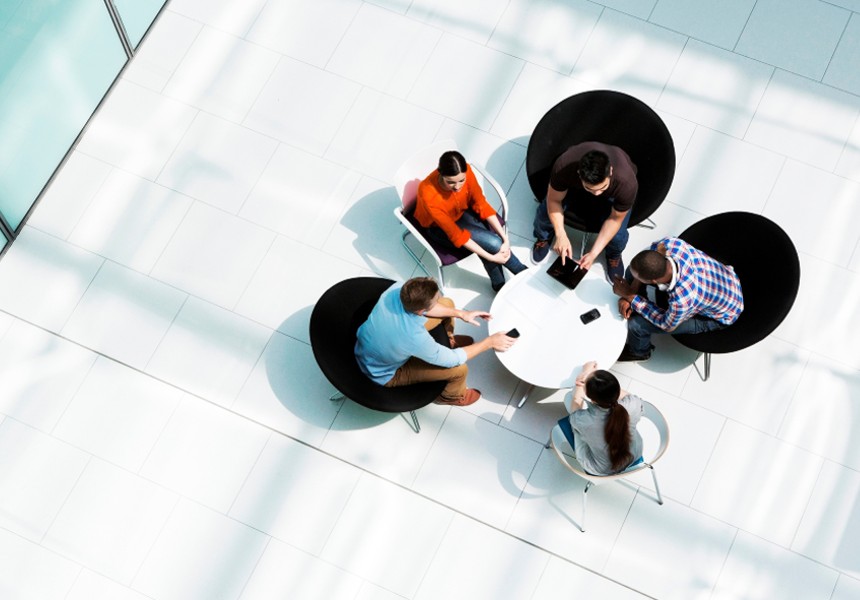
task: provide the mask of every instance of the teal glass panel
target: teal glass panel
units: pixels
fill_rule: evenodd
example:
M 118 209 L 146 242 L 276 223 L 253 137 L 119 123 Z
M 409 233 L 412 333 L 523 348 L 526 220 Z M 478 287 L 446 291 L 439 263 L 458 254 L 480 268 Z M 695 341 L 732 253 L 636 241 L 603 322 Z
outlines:
M 165 4 L 165 0 L 114 0 L 114 4 L 119 14 L 127 33 L 132 47 L 137 48 L 143 36 L 163 5 Z
M 27 212 L 125 63 L 126 57 L 106 7 L 101 0 L 0 0 L 0 124 L 0 210 L 13 229 L 17 229 Z
M 8 241 L 5 235 L 1 232 L 0 233 L 0 251 L 1 253 L 6 246 L 8 242 Z

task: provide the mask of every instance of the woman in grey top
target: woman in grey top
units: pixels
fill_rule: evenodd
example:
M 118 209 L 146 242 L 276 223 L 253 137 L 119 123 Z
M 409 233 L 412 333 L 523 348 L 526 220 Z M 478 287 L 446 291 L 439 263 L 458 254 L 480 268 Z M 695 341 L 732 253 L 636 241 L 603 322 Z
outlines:
M 574 449 L 577 460 L 588 473 L 596 475 L 607 475 L 620 472 L 642 458 L 642 439 L 636 428 L 643 411 L 643 403 L 641 398 L 622 389 L 616 377 L 608 371 L 597 369 L 597 362 L 591 361 L 584 365 L 576 381 L 569 420 L 574 436 Z

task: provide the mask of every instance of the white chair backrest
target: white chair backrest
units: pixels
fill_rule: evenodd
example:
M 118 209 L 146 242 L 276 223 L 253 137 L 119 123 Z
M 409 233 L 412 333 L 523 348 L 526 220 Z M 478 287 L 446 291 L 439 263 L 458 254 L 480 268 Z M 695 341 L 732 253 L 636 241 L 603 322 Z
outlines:
M 438 167 L 439 157 L 447 150 L 457 150 L 456 141 L 450 140 L 441 140 L 423 149 L 404 162 L 394 176 L 393 183 L 396 191 L 401 200 L 404 211 L 408 211 L 413 208 L 417 197 L 417 191 L 419 183 Z
M 596 483 L 609 480 L 623 478 L 643 469 L 649 464 L 653 465 L 665 452 L 669 441 L 669 431 L 667 422 L 661 412 L 651 403 L 643 400 L 643 418 L 648 419 L 654 426 L 659 437 L 657 448 L 653 456 L 645 456 L 645 461 L 622 472 L 613 475 L 599 476 L 586 473 L 573 456 L 573 452 L 558 424 L 554 426 L 551 433 L 552 445 L 558 457 L 567 468 L 586 480 Z

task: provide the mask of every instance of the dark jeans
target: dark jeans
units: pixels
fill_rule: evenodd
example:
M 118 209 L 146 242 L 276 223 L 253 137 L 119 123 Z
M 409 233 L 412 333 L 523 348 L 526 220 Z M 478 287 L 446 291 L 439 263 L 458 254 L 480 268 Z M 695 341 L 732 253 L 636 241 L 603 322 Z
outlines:
M 627 345 L 632 352 L 638 355 L 646 355 L 650 351 L 651 339 L 652 334 L 663 334 L 667 333 L 678 334 L 697 334 L 724 328 L 726 325 L 707 317 L 696 316 L 683 322 L 671 332 L 661 329 L 634 311 L 627 323 L 628 330 L 627 335 Z
M 462 229 L 469 231 L 472 240 L 483 249 L 491 254 L 495 254 L 501 249 L 503 242 L 502 238 L 490 228 L 487 222 L 481 220 L 473 211 L 466 211 L 456 223 Z M 506 282 L 502 266 L 506 267 L 512 274 L 516 274 L 528 268 L 511 252 L 511 257 L 504 265 L 481 259 L 493 287 L 498 288 Z M 427 229 L 428 236 L 436 243 L 451 248 L 455 248 L 447 236 L 439 227 L 434 226 Z
M 536 211 L 535 218 L 533 224 L 533 234 L 536 240 L 552 240 L 555 233 L 548 215 L 548 209 L 545 197 L 540 203 Z M 608 257 L 613 257 L 620 256 L 625 248 L 629 237 L 628 228 L 629 221 L 632 210 L 628 210 L 619 230 L 616 234 L 609 242 L 605 248 L 605 252 Z M 569 192 L 562 202 L 563 211 L 567 211 L 570 199 L 573 194 Z M 588 226 L 597 230 L 602 224 L 593 223 Z

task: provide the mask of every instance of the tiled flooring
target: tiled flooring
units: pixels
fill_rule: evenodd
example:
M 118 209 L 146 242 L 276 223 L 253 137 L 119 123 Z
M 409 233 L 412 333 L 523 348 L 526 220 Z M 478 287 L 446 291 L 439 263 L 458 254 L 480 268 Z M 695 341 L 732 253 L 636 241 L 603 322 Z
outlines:
M 205 600 L 222 599 L 473 600 L 578 598 L 712 600 L 846 600 L 860 598 L 860 310 L 860 0 L 551 0 L 172 0 L 0 266 L 0 598 L 50 600 Z M 539 389 L 522 410 L 514 407 L 522 387 L 490 353 L 473 360 L 471 379 L 485 397 L 467 409 L 431 406 L 418 412 L 423 428 L 416 436 L 403 418 L 327 400 L 333 390 L 314 363 L 307 333 L 311 307 L 325 288 L 347 277 L 375 274 L 404 279 L 420 272 L 399 245 L 392 177 L 402 160 L 436 140 L 454 138 L 469 160 L 483 165 L 508 191 L 517 254 L 527 258 L 534 204 L 523 170 L 529 133 L 544 111 L 570 94 L 599 87 L 632 93 L 659 111 L 674 136 L 679 161 L 674 186 L 656 216 L 657 230 L 633 229 L 627 258 L 658 236 L 674 234 L 707 215 L 740 208 L 773 218 L 795 239 L 804 271 L 795 309 L 771 337 L 746 351 L 715 357 L 711 381 L 701 382 L 691 352 L 665 339 L 649 363 L 616 366 L 623 384 L 661 408 L 672 427 L 672 444 L 657 468 L 667 503 L 657 506 L 648 479 L 597 487 L 589 495 L 589 530 L 577 531 L 581 484 L 542 445 L 553 422 L 563 414 L 562 393 Z M 450 293 L 464 307 L 487 308 L 493 294 L 477 260 L 449 269 Z M 756 239 L 736 239 L 755 253 Z

